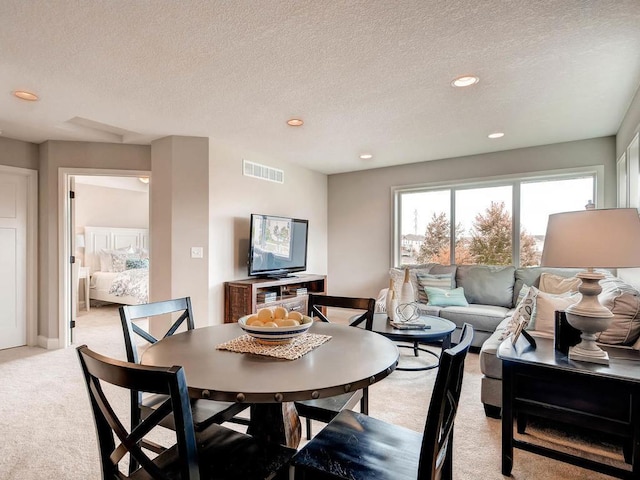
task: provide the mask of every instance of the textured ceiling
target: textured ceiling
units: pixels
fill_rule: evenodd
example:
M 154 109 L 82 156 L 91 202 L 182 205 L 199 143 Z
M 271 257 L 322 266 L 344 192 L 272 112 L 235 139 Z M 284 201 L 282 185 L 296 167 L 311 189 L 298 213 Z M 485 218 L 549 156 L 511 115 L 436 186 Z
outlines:
M 640 0 L 421 0 L 277 1 L 111 0 L 107 1 L 1 0 L 0 5 L 0 129 L 6 137 L 39 143 L 48 139 L 115 142 L 145 144 L 167 135 L 207 136 L 215 142 L 239 146 L 250 160 L 252 155 L 293 162 L 324 173 L 335 173 L 582 139 L 615 134 L 640 82 Z M 480 76 L 480 83 L 464 90 L 450 87 L 452 78 L 469 72 Z M 21 102 L 9 94 L 19 88 L 39 93 L 39 102 Z M 293 116 L 305 119 L 304 127 L 290 128 L 284 122 Z M 500 140 L 489 140 L 486 135 L 497 130 L 507 134 Z M 373 160 L 359 160 L 359 153 L 373 152 Z

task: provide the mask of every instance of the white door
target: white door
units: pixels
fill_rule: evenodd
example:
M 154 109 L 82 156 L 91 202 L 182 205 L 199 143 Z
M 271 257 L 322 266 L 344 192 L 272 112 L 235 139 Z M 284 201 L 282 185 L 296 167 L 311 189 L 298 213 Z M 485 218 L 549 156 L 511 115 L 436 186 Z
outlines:
M 0 172 L 0 349 L 26 345 L 26 328 L 27 324 L 26 310 L 27 264 L 26 260 L 27 232 L 27 180 L 26 176 Z

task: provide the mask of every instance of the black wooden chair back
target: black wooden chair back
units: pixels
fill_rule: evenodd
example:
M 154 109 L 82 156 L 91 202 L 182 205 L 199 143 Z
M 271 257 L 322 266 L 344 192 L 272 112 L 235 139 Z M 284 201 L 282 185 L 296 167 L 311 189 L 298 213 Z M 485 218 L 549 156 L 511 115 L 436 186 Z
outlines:
M 162 338 L 172 336 L 184 323 L 189 331 L 195 328 L 191 301 L 189 297 L 180 298 L 144 304 L 120 306 L 119 311 L 124 335 L 127 360 L 133 363 L 140 363 L 135 340 L 135 334 L 152 344 L 160 341 L 133 321 L 135 320 L 167 315 L 175 318 Z M 245 425 L 249 423 L 248 419 L 236 416 L 248 408 L 248 404 L 199 399 L 191 401 L 192 414 L 197 436 L 212 425 L 230 422 Z M 131 389 L 131 424 L 136 425 L 145 417 L 153 412 L 165 399 L 158 395 L 151 395 L 143 398 L 143 393 Z M 162 426 L 171 429 L 177 428 L 172 416 L 168 415 L 166 419 L 162 420 Z M 144 446 L 151 449 L 156 449 L 155 445 L 145 441 Z M 131 463 L 132 470 L 137 467 L 134 459 Z
M 94 417 L 99 446 L 103 478 L 129 478 L 119 467 L 120 462 L 128 455 L 151 478 L 159 479 L 180 478 L 187 480 L 200 480 L 197 446 L 187 386 L 183 369 L 179 367 L 153 367 L 124 362 L 112 359 L 91 351 L 85 344 L 77 348 L 79 358 L 87 388 Z M 103 389 L 103 383 L 114 385 L 125 389 L 166 395 L 166 399 L 153 414 L 147 417 L 128 432 Z M 176 425 L 176 446 L 164 450 L 152 460 L 143 450 L 141 444 L 145 436 L 157 426 L 161 420 L 172 412 Z M 142 474 L 137 470 L 136 475 Z
M 368 413 L 368 388 L 328 398 L 295 402 L 296 408 L 300 416 L 305 417 L 307 440 L 312 437 L 312 429 L 311 420 L 327 423 L 333 419 L 341 410 L 354 408 L 359 402 L 361 413 Z M 308 300 L 308 316 L 323 322 L 331 322 L 325 313 L 325 308 L 336 308 L 361 312 L 354 319 L 349 322 L 349 326 L 356 326 L 365 321 L 365 328 L 371 331 L 373 326 L 373 317 L 375 309 L 375 298 L 358 298 L 310 294 Z
M 423 434 L 376 419 L 367 415 L 349 410 L 343 410 L 296 454 L 292 461 L 292 479 L 299 480 L 342 479 L 349 480 L 374 478 L 380 480 L 452 480 L 452 461 L 454 420 L 457 412 L 463 376 L 463 365 L 473 337 L 473 328 L 466 323 L 463 327 L 460 344 L 442 352 Z
M 418 480 L 442 478 L 452 479 L 452 460 L 454 423 L 458 408 L 462 385 L 465 359 L 473 338 L 473 330 L 469 324 L 464 324 L 461 334 L 460 342 L 454 347 L 442 352 L 438 371 L 428 411 L 422 442 L 420 458 Z
M 372 330 L 373 322 L 373 317 L 375 310 L 375 299 L 371 298 L 362 298 L 334 296 L 310 294 L 308 300 L 308 315 L 321 321 L 326 322 L 330 322 L 325 313 L 324 307 L 357 310 L 363 312 L 349 323 L 350 326 L 356 326 L 365 321 L 365 329 Z
M 121 306 L 119 309 L 125 340 L 125 345 L 128 362 L 139 363 L 138 355 L 134 339 L 134 334 L 139 336 L 151 344 L 155 343 L 159 340 L 138 325 L 132 322 L 135 320 L 163 315 L 180 314 L 163 336 L 163 338 L 173 335 L 185 321 L 189 331 L 195 329 L 191 301 L 189 297 L 175 299 L 137 305 L 129 305 Z

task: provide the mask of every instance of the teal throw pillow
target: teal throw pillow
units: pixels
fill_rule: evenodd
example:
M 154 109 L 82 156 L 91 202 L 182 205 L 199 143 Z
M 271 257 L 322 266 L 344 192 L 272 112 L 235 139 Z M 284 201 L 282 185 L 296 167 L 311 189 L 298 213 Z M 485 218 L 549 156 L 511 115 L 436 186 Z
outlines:
M 148 258 L 146 259 L 127 259 L 126 262 L 126 269 L 132 269 L 149 268 L 149 260 Z
M 459 287 L 454 289 L 443 289 L 435 287 L 423 287 L 428 297 L 428 305 L 433 306 L 445 307 L 450 306 L 467 306 L 469 305 L 465 297 L 463 287 Z
M 428 303 L 428 297 L 424 289 L 426 287 L 434 287 L 447 290 L 453 288 L 453 276 L 451 273 L 445 274 L 433 274 L 417 273 L 417 279 L 421 288 L 418 291 L 418 301 L 421 303 Z

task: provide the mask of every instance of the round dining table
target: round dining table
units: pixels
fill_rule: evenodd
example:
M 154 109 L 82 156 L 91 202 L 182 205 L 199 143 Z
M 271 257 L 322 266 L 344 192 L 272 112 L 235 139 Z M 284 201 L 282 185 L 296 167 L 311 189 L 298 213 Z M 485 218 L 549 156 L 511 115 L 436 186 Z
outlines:
M 374 332 L 338 324 L 315 322 L 307 333 L 331 336 L 329 340 L 297 359 L 290 360 L 255 354 L 234 352 L 215 348 L 221 344 L 245 334 L 236 323 L 204 327 L 172 335 L 152 345 L 144 353 L 140 362 L 145 365 L 166 366 L 178 365 L 184 368 L 191 398 L 247 403 L 251 406 L 248 433 L 265 441 L 280 443 L 297 449 L 300 439 L 300 422 L 292 402 L 333 396 L 372 385 L 388 376 L 397 366 L 399 355 L 398 349 L 392 341 Z

